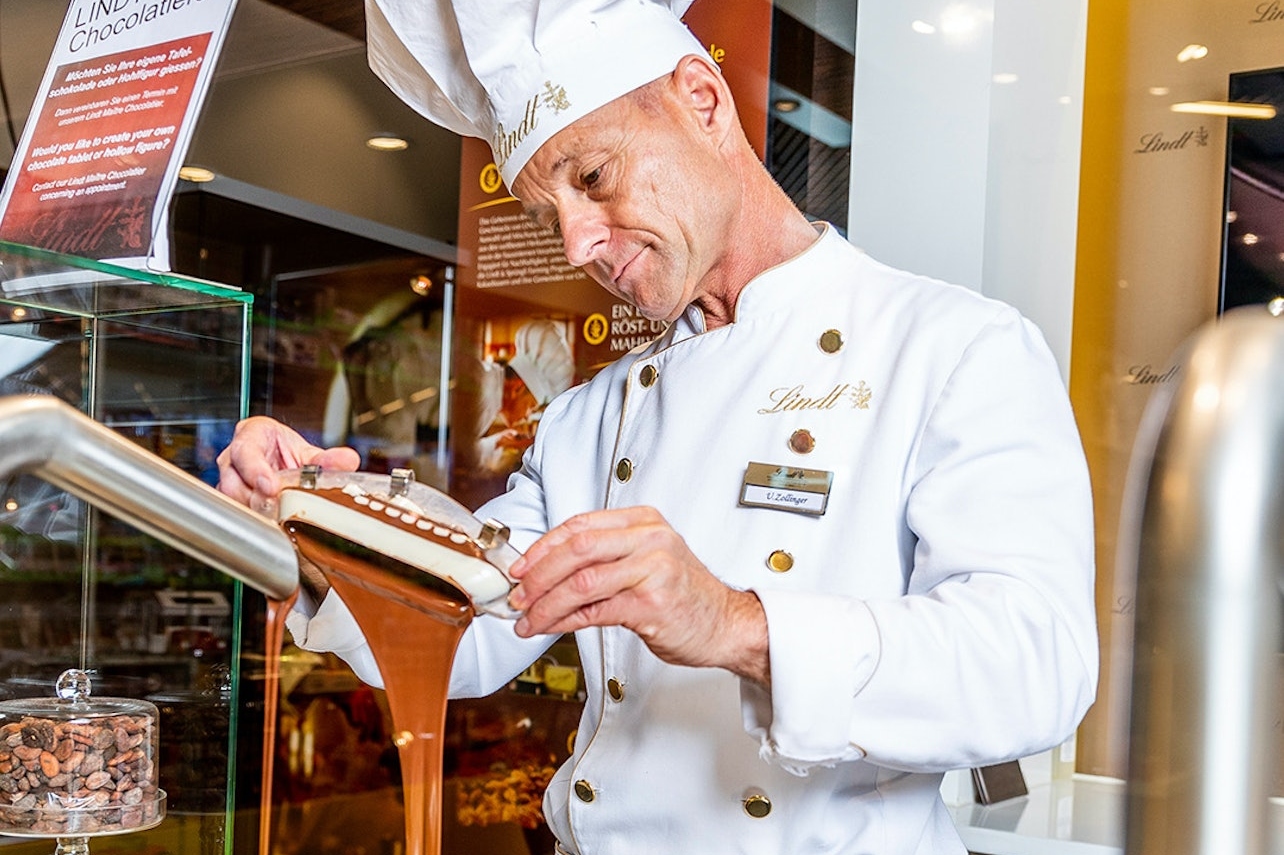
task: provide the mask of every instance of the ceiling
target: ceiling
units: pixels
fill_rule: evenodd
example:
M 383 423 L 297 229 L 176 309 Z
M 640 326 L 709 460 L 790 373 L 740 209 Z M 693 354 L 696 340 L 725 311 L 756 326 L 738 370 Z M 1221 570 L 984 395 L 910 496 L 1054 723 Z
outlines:
M 273 4 L 315 22 L 323 25 L 338 33 L 343 34 L 362 44 L 365 39 L 365 20 L 363 4 L 358 0 L 270 0 Z
M 345 53 L 362 53 L 364 38 L 364 10 L 359 0 L 239 0 L 215 76 L 218 79 L 262 72 L 271 69 Z M 8 93 L 9 106 L 19 131 L 38 87 L 68 5 L 67 0 L 1 0 L 0 5 L 0 61 Z

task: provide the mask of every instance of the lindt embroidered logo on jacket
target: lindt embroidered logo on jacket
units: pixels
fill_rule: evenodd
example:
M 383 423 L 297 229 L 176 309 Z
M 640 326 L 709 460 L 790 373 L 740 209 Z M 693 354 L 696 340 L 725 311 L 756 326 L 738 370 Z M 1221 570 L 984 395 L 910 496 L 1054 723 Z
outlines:
M 806 410 L 832 410 L 845 405 L 853 409 L 869 409 L 873 393 L 864 380 L 855 384 L 845 383 L 836 384 L 826 393 L 817 397 L 809 396 L 805 384 L 799 384 L 792 387 L 782 387 L 771 391 L 768 396 L 772 405 L 758 409 L 758 414 L 768 414 Z

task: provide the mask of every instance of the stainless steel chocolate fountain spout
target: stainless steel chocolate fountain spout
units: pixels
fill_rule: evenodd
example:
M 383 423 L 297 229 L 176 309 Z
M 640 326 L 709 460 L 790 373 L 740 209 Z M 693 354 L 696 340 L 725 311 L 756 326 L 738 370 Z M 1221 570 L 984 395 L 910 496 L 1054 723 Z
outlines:
M 272 598 L 283 601 L 298 587 L 298 560 L 290 539 L 274 522 L 260 516 L 158 456 L 144 450 L 60 400 L 49 396 L 0 397 L 0 478 L 27 472 L 134 526 L 186 554 L 241 581 Z
M 1275 736 L 1277 663 L 1281 634 L 1281 574 L 1284 562 L 1284 319 L 1273 317 L 1280 305 L 1236 309 L 1195 335 L 1180 358 L 1181 373 L 1154 396 L 1147 409 L 1134 453 L 1125 518 L 1121 524 L 1121 566 L 1136 560 L 1137 590 L 1125 852 L 1131 855 L 1219 855 L 1268 852 L 1268 800 L 1278 760 Z

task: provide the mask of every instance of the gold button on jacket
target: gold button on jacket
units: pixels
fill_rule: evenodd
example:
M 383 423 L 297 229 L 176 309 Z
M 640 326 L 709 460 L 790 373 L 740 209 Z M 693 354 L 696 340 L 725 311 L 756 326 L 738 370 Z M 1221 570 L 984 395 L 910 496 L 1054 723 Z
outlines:
M 764 818 L 771 812 L 772 806 L 770 799 L 764 795 L 760 794 L 756 794 L 746 798 L 743 803 L 744 809 L 747 814 L 754 818 Z
M 794 565 L 794 558 L 790 553 L 784 550 L 775 550 L 769 556 L 767 560 L 768 567 L 773 571 L 779 573 L 785 573 L 792 569 Z
M 816 442 L 814 437 L 810 431 L 805 429 L 798 429 L 791 434 L 788 444 L 790 449 L 798 454 L 809 454 L 816 448 Z

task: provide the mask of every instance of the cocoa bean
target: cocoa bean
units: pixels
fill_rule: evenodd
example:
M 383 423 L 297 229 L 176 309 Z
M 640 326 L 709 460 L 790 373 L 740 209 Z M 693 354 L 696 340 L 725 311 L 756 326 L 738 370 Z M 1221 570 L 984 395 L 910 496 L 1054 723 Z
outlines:
M 79 770 L 86 757 L 85 751 L 75 751 L 59 766 L 63 772 L 73 773 Z
M 32 719 L 20 730 L 23 744 L 27 746 L 45 750 L 51 749 L 54 745 L 54 725 L 50 720 Z
M 112 785 L 112 781 L 110 773 L 103 771 L 97 771 L 87 776 L 85 783 L 86 788 L 93 790 L 97 790 Z

